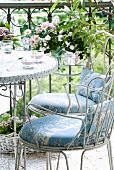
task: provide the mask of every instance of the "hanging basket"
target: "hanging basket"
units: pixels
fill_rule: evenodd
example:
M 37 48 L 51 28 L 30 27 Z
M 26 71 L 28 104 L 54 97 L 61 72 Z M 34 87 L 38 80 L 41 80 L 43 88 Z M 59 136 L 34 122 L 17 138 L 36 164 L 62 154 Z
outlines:
M 10 153 L 14 152 L 14 135 L 12 132 L 11 134 L 5 135 L 6 134 L 0 135 L 0 153 Z
M 4 135 L 6 134 L 2 135 L 1 133 L 0 138 L 0 153 L 14 153 L 14 133 L 10 133 L 12 134 Z M 36 151 L 32 150 L 34 149 L 26 148 L 26 152 L 28 153 L 32 153 Z M 18 136 L 17 134 L 16 138 L 16 142 L 17 142 Z

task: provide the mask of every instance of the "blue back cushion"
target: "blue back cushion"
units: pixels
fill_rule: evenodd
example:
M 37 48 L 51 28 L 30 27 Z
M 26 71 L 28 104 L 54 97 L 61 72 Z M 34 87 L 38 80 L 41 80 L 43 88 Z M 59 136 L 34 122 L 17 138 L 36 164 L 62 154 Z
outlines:
M 82 127 L 81 135 L 79 136 L 83 137 L 84 135 L 84 131 L 86 135 L 87 137 L 87 134 L 89 134 L 89 138 L 90 138 L 88 142 L 92 142 L 92 139 L 95 139 L 97 136 L 97 131 L 99 135 L 99 140 L 103 139 L 108 131 L 108 129 L 109 129 L 113 126 L 114 122 L 114 103 L 113 99 L 112 101 L 106 100 L 108 101 L 104 101 L 101 105 L 101 103 L 97 105 L 95 105 L 91 107 L 89 107 L 87 115 L 85 115 L 84 121 L 85 122 L 81 124 L 83 125 L 82 126 L 81 129 Z M 86 123 L 85 124 L 85 129 L 84 127 L 84 123 Z
M 94 88 L 102 88 L 104 86 L 104 82 L 105 76 L 98 73 L 92 71 L 85 68 L 83 68 L 80 76 L 80 84 L 86 86 L 87 86 L 90 81 L 95 78 L 98 78 L 96 79 L 91 82 L 89 87 Z M 100 98 L 100 90 L 99 92 L 95 91 L 92 89 L 90 90 L 89 90 L 88 94 L 88 98 L 94 101 L 95 102 L 99 102 Z M 86 97 L 87 95 L 87 90 L 82 87 L 79 87 L 78 90 L 78 94 Z M 108 82 L 108 79 L 107 80 Z

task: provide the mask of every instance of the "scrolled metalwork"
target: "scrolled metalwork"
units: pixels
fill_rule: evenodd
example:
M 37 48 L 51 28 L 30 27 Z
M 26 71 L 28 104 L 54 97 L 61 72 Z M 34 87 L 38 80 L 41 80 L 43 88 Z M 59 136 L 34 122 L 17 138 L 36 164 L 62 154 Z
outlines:
M 0 87 L 3 91 L 6 91 L 8 89 L 7 85 L 1 84 Z M 1 95 L 1 94 L 0 93 L 0 95 Z

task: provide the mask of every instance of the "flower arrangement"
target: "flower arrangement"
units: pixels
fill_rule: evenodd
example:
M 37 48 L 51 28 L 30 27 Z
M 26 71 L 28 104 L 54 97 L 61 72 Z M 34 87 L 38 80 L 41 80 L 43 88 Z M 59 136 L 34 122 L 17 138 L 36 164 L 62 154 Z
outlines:
M 0 27 L 0 40 L 13 40 L 14 35 L 12 35 L 14 34 L 10 32 L 8 28 L 4 27 Z
M 71 17 L 71 18 L 66 15 L 61 18 L 58 16 L 53 17 L 51 24 L 49 21 L 44 22 L 39 26 L 35 28 L 35 32 L 34 30 L 26 29 L 24 32 L 24 37 L 28 37 L 29 39 L 30 45 L 32 50 L 43 50 L 45 53 L 54 52 L 59 54 L 59 56 L 62 54 L 66 53 L 66 51 L 75 53 L 75 52 L 79 51 L 79 58 L 83 60 L 83 56 L 88 54 L 88 48 L 87 43 L 85 46 L 84 37 L 88 36 L 88 32 L 86 32 L 87 30 L 82 32 L 82 28 L 77 28 L 77 33 L 76 30 L 74 35 L 75 25 L 75 23 L 73 26 L 73 17 Z
M 32 50 L 42 50 L 46 53 L 49 53 L 51 51 L 56 51 L 58 48 L 59 47 L 58 42 L 58 35 L 57 31 L 56 24 L 52 23 L 54 22 L 51 23 L 47 21 L 45 22 L 44 22 L 39 26 L 35 28 L 35 31 L 29 30 L 31 29 L 26 29 L 24 32 L 24 37 L 28 37 L 30 42 L 30 47 L 31 45 Z
M 103 42 L 105 42 L 107 38 L 107 35 L 99 34 L 98 33 L 99 29 L 100 31 L 104 30 L 104 25 L 101 24 L 99 27 L 99 25 L 95 23 L 95 19 L 98 20 L 95 18 L 88 18 L 86 14 L 85 16 L 85 11 L 80 10 L 76 8 L 75 11 L 73 8 L 65 7 L 64 11 L 64 15 L 60 16 L 56 16 L 53 18 L 51 23 L 47 21 L 48 22 L 43 22 L 40 26 L 36 27 L 33 31 L 29 29 L 25 30 L 24 35 L 24 36 L 29 37 L 30 41 L 30 45 L 33 50 L 44 50 L 44 52 L 48 52 L 53 51 L 58 52 L 59 56 L 67 52 L 71 52 L 73 53 L 78 52 L 79 59 L 83 59 L 88 58 L 91 48 L 96 49 L 94 53 L 95 57 L 97 57 L 99 53 L 103 50 Z
M 13 41 L 13 48 L 15 49 L 16 46 L 21 46 L 19 42 L 18 36 L 20 35 L 16 36 L 10 31 L 10 25 L 7 23 L 4 24 L 4 22 L 0 20 L 0 41 L 5 40 L 9 40 Z
M 11 117 L 10 114 L 6 113 L 2 114 L 0 116 L 0 134 L 6 134 L 6 135 L 11 133 L 14 132 L 14 117 Z M 22 127 L 24 122 L 23 121 L 22 119 L 19 119 L 19 117 L 16 117 L 16 130 L 17 134 L 18 134 Z M 31 116 L 30 120 L 31 118 L 31 120 L 37 118 L 36 116 Z M 26 119 L 26 123 L 28 120 L 29 119 Z
M 14 132 L 14 117 L 11 117 L 10 114 L 6 113 L 5 113 L 1 115 L 0 116 L 0 134 L 9 134 L 13 132 Z M 17 134 L 21 128 L 23 124 L 23 120 L 20 120 L 17 116 L 16 119 L 16 126 Z
M 64 14 L 66 15 L 62 15 L 59 23 L 57 26 L 57 31 L 59 34 L 59 44 L 64 51 L 65 53 L 65 51 L 74 52 L 72 53 L 79 51 L 79 56 L 82 60 L 84 55 L 84 59 L 90 57 L 90 53 L 93 51 L 94 55 L 94 57 L 97 57 L 101 52 L 102 54 L 104 47 L 105 49 L 105 43 L 110 37 L 110 35 L 108 33 L 107 27 L 104 25 L 96 15 L 96 10 L 95 13 L 90 17 L 89 17 L 84 5 L 85 1 L 81 1 L 73 0 L 75 1 L 70 1 L 70 7 L 65 6 L 64 9 Z M 51 6 L 50 12 L 53 12 L 56 8 L 57 4 L 61 1 L 60 0 L 56 0 L 52 7 Z M 80 3 L 82 6 L 79 8 Z

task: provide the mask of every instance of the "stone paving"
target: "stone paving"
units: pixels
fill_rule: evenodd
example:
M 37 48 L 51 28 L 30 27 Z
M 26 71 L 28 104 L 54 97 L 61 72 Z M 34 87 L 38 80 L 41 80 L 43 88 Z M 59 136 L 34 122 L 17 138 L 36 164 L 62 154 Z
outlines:
M 98 149 L 87 152 L 86 153 L 84 158 L 83 169 L 86 170 L 108 170 L 110 169 L 109 166 L 106 148 L 106 146 L 102 146 L 104 147 Z M 45 170 L 46 168 L 46 157 L 45 153 L 29 153 L 31 154 L 27 154 L 27 170 Z M 0 170 L 12 170 L 16 169 L 14 167 L 15 161 L 14 154 L 0 154 Z M 81 151 L 67 151 L 69 164 L 70 168 L 70 170 L 79 170 L 80 160 Z M 52 160 L 53 170 L 56 170 L 55 166 L 56 168 L 57 155 L 55 154 L 52 155 Z M 65 164 L 65 160 L 64 159 L 61 155 L 60 168 L 59 170 L 66 170 Z M 112 147 L 113 159 L 113 163 L 114 161 L 114 131 L 111 138 Z

